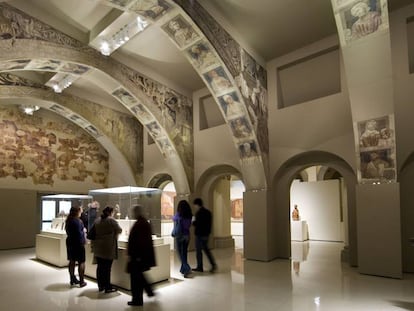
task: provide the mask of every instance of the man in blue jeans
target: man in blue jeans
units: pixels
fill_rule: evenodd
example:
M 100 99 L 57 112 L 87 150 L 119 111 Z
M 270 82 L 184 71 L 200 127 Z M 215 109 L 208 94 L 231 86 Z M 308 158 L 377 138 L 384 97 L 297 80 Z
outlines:
M 193 224 L 195 227 L 196 245 L 196 249 L 197 267 L 192 269 L 194 271 L 203 272 L 203 256 L 202 251 L 204 251 L 211 265 L 210 272 L 216 272 L 217 266 L 215 260 L 208 247 L 208 242 L 209 236 L 211 232 L 212 222 L 212 215 L 210 211 L 203 206 L 202 198 L 196 198 L 193 202 L 197 210 Z

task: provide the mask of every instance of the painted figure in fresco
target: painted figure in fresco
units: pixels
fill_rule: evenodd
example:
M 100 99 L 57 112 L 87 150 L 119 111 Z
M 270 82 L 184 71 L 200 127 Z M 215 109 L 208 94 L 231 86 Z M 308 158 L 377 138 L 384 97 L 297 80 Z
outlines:
M 356 18 L 356 21 L 352 24 L 351 33 L 353 39 L 357 39 L 365 36 L 374 32 L 378 29 L 382 22 L 380 13 L 376 11 L 371 11 L 367 1 L 360 1 L 353 6 L 350 11 L 351 15 Z
M 256 148 L 255 142 L 245 142 L 239 146 L 240 152 L 242 158 L 247 158 L 254 157 L 258 155 Z
M 237 96 L 234 92 L 234 96 L 233 94 L 227 94 L 220 98 L 220 103 L 221 101 L 223 109 L 225 112 L 227 117 L 235 116 L 239 116 L 244 114 L 243 106 L 242 105 L 239 101 L 234 99 L 235 96 L 237 99 Z
M 376 120 L 370 120 L 366 122 L 365 129 L 360 138 L 360 143 L 361 147 L 370 147 L 377 146 L 380 138 L 380 133 L 377 129 L 377 124 Z
M 237 138 L 244 138 L 250 136 L 251 132 L 251 129 L 244 118 L 238 118 L 231 122 L 231 124 L 234 136 Z
M 169 21 L 168 25 L 174 36 L 175 40 L 180 47 L 187 45 L 197 39 L 198 37 L 197 33 L 189 26 L 182 27 L 177 19 L 176 19 Z
M 197 43 L 199 44 L 193 45 L 189 51 L 190 57 L 194 60 L 195 64 L 198 68 L 205 68 L 212 65 L 216 63 L 216 59 L 214 55 L 211 51 L 206 45 L 202 43 Z
M 378 146 L 385 147 L 390 147 L 394 145 L 392 131 L 390 128 L 386 127 L 380 130 L 380 138 L 378 142 Z
M 216 69 L 208 72 L 207 75 L 209 79 L 210 85 L 215 92 L 219 92 L 229 88 L 232 86 L 229 80 L 223 76 L 218 73 L 217 69 Z
M 370 155 L 370 160 L 367 165 L 366 168 L 365 177 L 368 178 L 384 178 L 384 172 L 385 168 L 387 168 L 391 166 L 389 162 L 381 158 L 379 154 L 376 152 L 371 152 Z
M 141 15 L 155 19 L 157 18 L 166 12 L 169 8 L 168 4 L 164 1 L 162 0 L 141 0 L 136 2 L 131 6 L 130 6 L 129 10 L 133 11 Z

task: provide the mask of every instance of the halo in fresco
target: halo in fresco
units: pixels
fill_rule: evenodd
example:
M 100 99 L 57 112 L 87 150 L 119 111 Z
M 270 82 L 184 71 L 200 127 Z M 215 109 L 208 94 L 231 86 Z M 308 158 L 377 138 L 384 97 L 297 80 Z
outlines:
M 232 88 L 232 84 L 229 79 L 224 70 L 221 66 L 207 72 L 203 74 L 203 76 L 215 94 L 221 94 L 231 89 Z
M 197 42 L 197 43 L 188 48 L 186 52 L 189 57 L 191 63 L 199 70 L 203 71 L 208 68 L 213 66 L 217 66 L 219 63 L 219 61 L 212 51 L 209 45 L 205 42 Z
M 192 43 L 200 38 L 198 34 L 194 29 L 181 15 L 178 15 L 172 19 L 162 26 L 162 28 L 177 45 L 182 48 Z

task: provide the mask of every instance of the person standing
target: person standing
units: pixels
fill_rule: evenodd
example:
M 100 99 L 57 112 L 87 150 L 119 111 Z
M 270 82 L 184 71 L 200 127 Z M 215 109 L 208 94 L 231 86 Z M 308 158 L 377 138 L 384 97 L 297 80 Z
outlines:
M 107 206 L 103 211 L 101 217 L 98 218 L 91 229 L 95 238 L 92 241 L 92 251 L 96 259 L 97 265 L 96 275 L 99 291 L 105 291 L 105 293 L 110 293 L 116 291 L 111 285 L 110 279 L 113 260 L 118 258 L 118 236 L 122 231 L 122 230 L 117 221 L 113 218 L 114 210 L 112 207 Z
M 132 206 L 136 221 L 131 230 L 128 241 L 128 257 L 129 255 L 128 270 L 130 276 L 132 299 L 133 300 L 128 302 L 128 305 L 137 306 L 143 306 L 143 291 L 145 290 L 149 297 L 154 296 L 154 293 L 151 286 L 146 279 L 144 273 L 152 267 L 156 266 L 154 250 L 153 246 L 151 226 L 143 215 L 143 207 L 139 205 Z
M 80 218 L 82 210 L 79 206 L 72 206 L 69 213 L 65 223 L 65 228 L 67 236 L 66 242 L 67 252 L 67 257 L 69 261 L 69 265 L 68 268 L 70 276 L 70 285 L 79 284 L 80 288 L 85 286 L 88 284 L 84 281 L 85 263 L 85 248 L 84 246 L 86 242 L 84 230 L 84 226 Z M 78 266 L 79 280 L 75 277 L 75 270 L 76 262 L 78 262 Z
M 204 251 L 211 265 L 210 272 L 214 272 L 218 269 L 214 258 L 208 247 L 208 242 L 209 236 L 211 232 L 212 222 L 212 214 L 208 209 L 203 206 L 203 202 L 201 198 L 196 198 L 193 203 L 197 209 L 197 210 L 193 224 L 195 226 L 196 246 L 196 252 L 197 264 L 196 268 L 192 269 L 194 271 L 203 272 L 203 251 Z
M 192 213 L 191 208 L 188 202 L 184 200 L 180 200 L 178 204 L 177 209 L 177 213 L 173 216 L 174 226 L 172 235 L 176 241 L 177 249 L 181 262 L 180 273 L 182 273 L 185 278 L 189 278 L 191 274 L 191 268 L 188 263 L 187 255 L 190 236 L 190 230 L 192 218 Z

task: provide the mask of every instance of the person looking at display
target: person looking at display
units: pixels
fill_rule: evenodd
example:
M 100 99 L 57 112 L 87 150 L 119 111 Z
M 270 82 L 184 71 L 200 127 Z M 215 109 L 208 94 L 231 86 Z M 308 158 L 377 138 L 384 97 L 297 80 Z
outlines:
M 150 284 L 146 279 L 143 272 L 148 270 L 152 267 L 156 266 L 155 257 L 153 246 L 151 227 L 147 220 L 142 214 L 143 207 L 139 205 L 133 206 L 133 211 L 136 221 L 130 232 L 128 243 L 128 257 L 129 255 L 128 270 L 130 276 L 132 299 L 133 300 L 128 302 L 128 305 L 137 306 L 143 306 L 143 291 L 144 289 L 149 297 L 154 296 L 154 293 Z
M 110 293 L 116 291 L 112 286 L 110 281 L 111 271 L 113 260 L 118 258 L 118 236 L 122 231 L 122 230 L 117 221 L 113 218 L 114 212 L 114 208 L 107 206 L 103 211 L 101 216 L 96 220 L 88 235 L 89 235 L 92 241 L 92 251 L 96 260 L 97 266 L 96 275 L 99 291 L 105 291 L 105 293 Z
M 85 236 L 84 230 L 84 226 L 80 218 L 82 210 L 79 206 L 72 206 L 69 213 L 65 223 L 65 228 L 67 236 L 66 242 L 67 252 L 67 259 L 69 260 L 69 264 L 68 268 L 70 276 L 70 285 L 79 284 L 80 288 L 85 286 L 88 284 L 84 281 L 85 261 L 85 248 L 84 246 L 86 241 Z M 75 270 L 76 262 L 78 262 L 78 267 L 79 281 L 75 275 Z
M 177 209 L 177 213 L 173 216 L 174 226 L 172 234 L 176 241 L 177 251 L 181 261 L 180 273 L 182 273 L 185 278 L 189 278 L 192 270 L 188 263 L 188 259 L 187 258 L 190 235 L 189 229 L 190 229 L 192 218 L 192 213 L 191 208 L 188 202 L 184 200 L 180 200 L 178 204 Z

